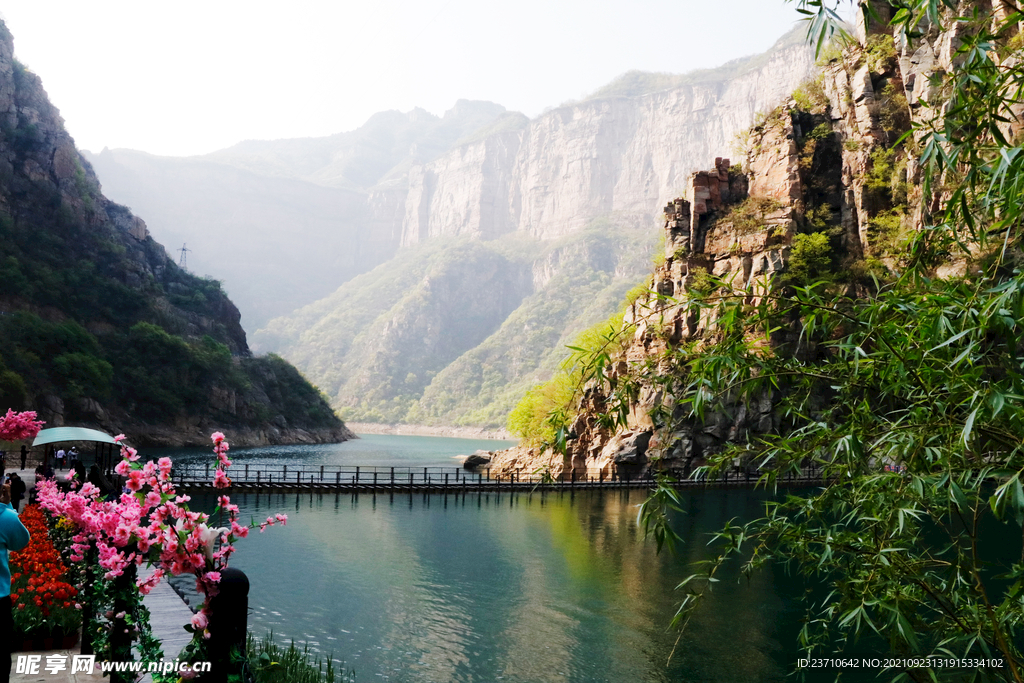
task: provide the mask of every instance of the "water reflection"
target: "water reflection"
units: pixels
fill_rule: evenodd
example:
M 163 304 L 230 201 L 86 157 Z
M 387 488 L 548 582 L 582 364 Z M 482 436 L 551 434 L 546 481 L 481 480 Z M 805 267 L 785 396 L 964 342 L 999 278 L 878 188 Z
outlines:
M 666 664 L 677 635 L 667 629 L 679 598 L 673 588 L 692 571 L 692 562 L 708 558 L 707 536 L 731 518 L 749 519 L 763 511 L 763 499 L 752 491 L 686 491 L 687 509 L 678 526 L 688 541 L 679 557 L 656 554 L 654 544 L 640 539 L 635 516 L 644 493 L 623 491 L 527 494 L 466 493 L 458 495 L 247 494 L 237 497 L 245 520 L 288 511 L 289 526 L 253 534 L 240 545 L 233 564 L 245 570 L 251 578 L 252 630 L 272 629 L 285 639 L 309 640 L 320 652 L 344 659 L 362 680 L 458 682 L 709 681 L 783 681 L 796 656 L 793 646 L 802 610 L 791 600 L 802 588 L 781 573 L 762 572 L 748 582 L 727 571 L 712 596 L 694 617 L 670 664 Z M 213 498 L 197 497 L 197 503 L 213 508 Z

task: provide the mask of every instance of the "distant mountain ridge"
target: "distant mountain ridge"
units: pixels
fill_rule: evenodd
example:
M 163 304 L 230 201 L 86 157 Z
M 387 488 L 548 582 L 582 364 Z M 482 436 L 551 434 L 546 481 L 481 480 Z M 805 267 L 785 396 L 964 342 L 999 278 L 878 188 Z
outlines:
M 768 52 L 690 75 L 627 74 L 581 102 L 567 103 L 532 119 L 490 103 L 461 101 L 441 118 L 422 111 L 379 113 L 358 130 L 324 138 L 245 143 L 188 161 L 149 157 L 146 180 L 126 171 L 133 153 L 110 151 L 91 157 L 109 192 L 148 216 L 155 234 L 170 228 L 193 249 L 189 266 L 200 273 L 213 261 L 239 306 L 256 348 L 276 351 L 298 363 L 350 420 L 498 426 L 522 389 L 547 377 L 574 333 L 614 312 L 623 293 L 646 276 L 661 207 L 684 187 L 691 173 L 710 158 L 729 155 L 734 135 L 749 126 L 756 113 L 778 104 L 812 73 L 812 51 L 791 32 Z M 253 185 L 275 177 L 345 196 L 353 207 L 313 221 L 310 206 L 289 206 L 291 220 L 213 221 L 216 213 L 237 215 Z M 187 163 L 200 165 L 223 208 L 195 215 L 187 178 L 173 175 Z M 143 189 L 162 172 L 164 195 L 181 191 L 182 202 L 171 210 Z M 253 202 L 276 202 L 279 192 L 267 185 Z M 252 185 L 235 186 L 242 173 L 253 174 Z M 577 255 L 577 259 L 551 257 L 554 252 Z M 268 264 L 255 272 L 248 263 Z

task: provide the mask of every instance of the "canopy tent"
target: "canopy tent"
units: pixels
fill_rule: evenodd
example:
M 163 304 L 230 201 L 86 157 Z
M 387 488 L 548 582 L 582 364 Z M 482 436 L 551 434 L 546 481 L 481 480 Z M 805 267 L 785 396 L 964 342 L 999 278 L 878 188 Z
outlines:
M 116 443 L 113 437 L 103 432 L 94 429 L 74 427 L 59 427 L 40 430 L 32 444 L 33 448 L 39 446 L 46 447 L 44 461 L 51 455 L 53 447 L 49 444 L 69 442 L 95 442 L 95 464 L 99 466 L 102 471 L 111 472 L 114 462 L 114 447 Z
M 82 441 L 115 444 L 114 438 L 103 432 L 94 429 L 70 427 L 59 427 L 40 430 L 32 445 L 32 447 L 61 442 Z

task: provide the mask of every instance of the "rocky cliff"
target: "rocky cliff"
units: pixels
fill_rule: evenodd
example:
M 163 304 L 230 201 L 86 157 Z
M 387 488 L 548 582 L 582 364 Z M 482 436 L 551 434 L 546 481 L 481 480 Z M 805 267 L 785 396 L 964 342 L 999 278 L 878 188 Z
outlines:
M 656 218 L 659 209 L 681 189 L 702 159 L 728 154 L 735 134 L 749 125 L 755 113 L 775 106 L 809 75 L 811 64 L 810 49 L 789 37 L 760 60 L 753 60 L 737 73 L 706 75 L 652 92 L 636 93 L 612 87 L 590 99 L 556 108 L 514 130 L 496 133 L 463 145 L 429 164 L 414 167 L 409 176 L 409 196 L 401 229 L 402 245 L 442 235 L 472 235 L 486 238 L 517 231 L 538 239 L 554 239 L 580 230 L 596 217 L 612 214 L 623 227 L 648 228 Z
M 900 270 L 902 237 L 920 228 L 920 216 L 911 209 L 920 199 L 915 139 L 902 139 L 914 120 L 924 120 L 943 95 L 937 91 L 921 91 L 930 76 L 956 68 L 949 57 L 956 32 L 927 34 L 914 44 L 897 42 L 881 27 L 861 27 L 859 43 L 830 53 L 815 80 L 796 91 L 788 103 L 759 120 L 744 137 L 748 154 L 741 165 L 717 158 L 714 169 L 690 175 L 683 195 L 666 205 L 664 262 L 655 269 L 646 293 L 631 304 L 620 329 L 619 344 L 606 374 L 590 378 L 562 409 L 566 409 L 564 450 L 537 442 L 494 454 L 491 470 L 503 473 L 549 468 L 556 475 L 574 468 L 633 474 L 655 467 L 687 473 L 730 442 L 749 440 L 783 427 L 778 390 L 765 392 L 760 401 L 737 403 L 695 421 L 674 396 L 674 382 L 685 382 L 686 354 L 700 354 L 713 347 L 718 324 L 714 307 L 694 309 L 689 301 L 716 291 L 742 293 L 740 305 L 752 306 L 768 294 L 785 299 L 789 287 L 811 285 L 848 296 L 870 296 L 876 286 Z M 781 354 L 798 347 L 804 329 L 782 317 L 764 342 Z M 963 263 L 946 263 L 939 271 L 962 271 Z M 622 421 L 608 417 L 621 410 Z
M 774 105 L 810 73 L 810 52 L 794 32 L 765 54 L 736 61 L 720 69 L 680 76 L 628 74 L 586 100 L 558 107 L 532 120 L 490 102 L 460 101 L 440 118 L 418 109 L 405 113 L 382 111 L 357 130 L 323 138 L 247 142 L 201 157 L 173 160 L 120 149 L 88 155 L 110 195 L 146 216 L 157 239 L 176 247 L 188 242 L 190 269 L 222 278 L 242 312 L 242 323 L 251 334 L 270 320 L 327 295 L 344 282 L 392 258 L 401 247 L 460 235 L 482 240 L 516 232 L 537 239 L 555 239 L 581 230 L 596 217 L 611 215 L 623 227 L 649 229 L 661 208 L 703 159 L 729 153 L 734 134 L 749 124 L 755 112 Z
M 0 22 L 0 403 L 2 408 L 35 408 L 49 425 L 83 424 L 131 434 L 137 443 L 206 443 L 211 430 L 223 427 L 239 444 L 278 441 L 338 440 L 351 436 L 314 389 L 284 360 L 251 358 L 238 311 L 215 281 L 199 279 L 180 269 L 150 234 L 144 221 L 104 196 L 88 162 L 81 157 L 37 77 L 13 57 L 13 37 Z
M 664 199 L 683 184 L 698 157 L 731 147 L 734 135 L 761 109 L 768 109 L 806 77 L 810 67 L 809 49 L 791 38 L 767 54 L 718 71 L 692 76 L 655 78 L 632 73 L 585 101 L 565 105 L 533 120 L 507 113 L 433 160 L 408 168 L 404 199 L 399 200 L 396 180 L 387 211 L 405 206 L 390 229 L 403 248 L 398 257 L 346 285 L 326 299 L 268 324 L 255 337 L 259 345 L 279 350 L 317 380 L 347 417 L 354 420 L 501 427 L 518 394 L 551 375 L 576 334 L 610 314 L 647 269 L 657 236 L 651 227 Z M 388 287 L 385 309 L 366 310 L 367 287 Z M 485 299 L 495 315 L 467 315 Z

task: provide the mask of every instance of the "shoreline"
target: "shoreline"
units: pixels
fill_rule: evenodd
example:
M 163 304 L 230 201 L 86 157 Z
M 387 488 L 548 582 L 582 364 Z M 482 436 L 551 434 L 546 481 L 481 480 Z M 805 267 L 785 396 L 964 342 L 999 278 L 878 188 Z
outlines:
M 519 441 L 504 429 L 488 429 L 476 427 L 457 427 L 447 426 L 443 427 L 423 425 L 368 423 L 351 422 L 345 421 L 346 427 L 357 434 L 371 434 L 435 436 L 474 439 Z

